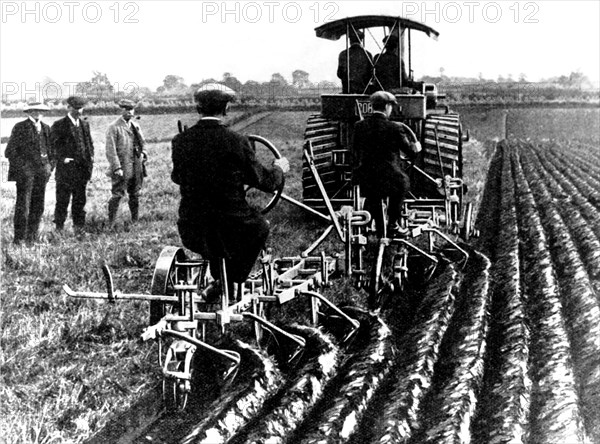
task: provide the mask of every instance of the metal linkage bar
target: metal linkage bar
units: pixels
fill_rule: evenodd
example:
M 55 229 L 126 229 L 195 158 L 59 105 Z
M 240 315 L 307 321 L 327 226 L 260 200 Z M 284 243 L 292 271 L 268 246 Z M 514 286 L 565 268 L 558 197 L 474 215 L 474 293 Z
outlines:
M 337 264 L 336 259 L 319 257 L 310 257 L 300 259 L 296 264 L 277 277 L 276 281 L 278 285 L 276 293 L 279 303 L 282 304 L 295 298 L 300 293 L 311 289 L 323 283 L 328 282 L 330 274 L 334 271 Z M 307 267 L 312 263 L 315 265 L 311 268 Z
M 158 324 L 147 328 L 142 336 L 143 340 L 153 339 L 159 336 L 169 336 L 187 342 L 203 349 L 214 353 L 232 362 L 236 365 L 239 365 L 241 358 L 239 353 L 231 350 L 220 349 L 210 345 L 186 333 L 177 331 L 167 328 L 167 323 L 161 324 L 163 321 Z
M 308 144 L 308 149 L 304 148 L 303 153 L 305 159 L 313 176 L 321 194 L 324 202 L 329 213 L 331 221 L 334 225 L 339 238 L 343 241 L 344 238 L 342 228 L 339 222 L 323 184 L 321 180 L 320 176 L 314 163 L 312 143 L 309 139 Z
M 162 302 L 177 303 L 179 298 L 176 296 L 159 295 L 137 294 L 128 294 L 117 292 L 113 292 L 111 297 L 115 300 L 121 299 L 126 300 L 141 300 Z M 105 299 L 110 300 L 108 293 L 104 292 L 94 292 L 74 291 L 65 283 L 62 288 L 67 295 L 71 297 L 95 299 Z M 195 297 L 194 301 L 202 301 L 201 297 Z
M 305 210 L 314 215 L 330 223 L 331 223 L 331 217 L 324 214 L 293 198 L 289 196 L 282 192 L 281 199 L 282 199 Z
M 302 258 L 303 257 L 308 257 L 328 236 L 333 230 L 335 228 L 333 224 L 328 226 L 318 239 L 313 242 L 308 248 L 301 253 Z

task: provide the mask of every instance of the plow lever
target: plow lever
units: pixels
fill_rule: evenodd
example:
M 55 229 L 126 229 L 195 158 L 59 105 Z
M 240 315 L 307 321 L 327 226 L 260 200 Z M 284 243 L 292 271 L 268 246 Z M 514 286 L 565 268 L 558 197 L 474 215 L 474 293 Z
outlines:
M 113 280 L 111 272 L 109 266 L 103 263 L 102 268 L 102 272 L 105 280 L 107 291 L 107 297 L 109 302 L 114 304 L 115 300 L 115 296 Z

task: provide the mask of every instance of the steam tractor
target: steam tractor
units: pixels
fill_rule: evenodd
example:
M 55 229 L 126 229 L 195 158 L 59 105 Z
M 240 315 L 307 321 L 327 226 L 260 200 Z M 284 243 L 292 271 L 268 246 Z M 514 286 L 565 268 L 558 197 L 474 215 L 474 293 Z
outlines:
M 345 37 L 347 51 L 355 37 L 364 36 L 363 50 L 366 54 L 368 44 L 374 42 L 380 52 L 372 58 L 371 78 L 362 91 L 345 91 L 341 94 L 322 95 L 322 113 L 309 117 L 305 133 L 305 147 L 307 151 L 303 165 L 303 203 L 316 210 L 326 210 L 327 197 L 336 211 L 344 205 L 354 205 L 356 188 L 352 186 L 352 139 L 354 123 L 371 112 L 369 94 L 379 90 L 386 90 L 394 94 L 399 104 L 390 118 L 404 127 L 423 148 L 415 164 L 405 165 L 411 178 L 411 194 L 405 204 L 405 221 L 409 226 L 417 226 L 428 219 L 449 233 L 461 234 L 466 241 L 473 232 L 472 209 L 470 205 L 463 206 L 462 159 L 462 142 L 468 138 L 463 135 L 459 115 L 437 102 L 445 96 L 438 94 L 436 85 L 415 81 L 412 66 L 412 48 L 414 32 L 421 32 L 437 40 L 438 32 L 424 24 L 401 17 L 376 15 L 366 15 L 346 18 L 330 22 L 316 28 L 317 37 L 335 41 Z M 393 79 L 383 75 L 386 59 L 380 55 L 386 52 L 394 54 L 400 61 Z M 354 68 L 349 58 L 347 64 L 346 79 L 342 78 L 342 84 L 350 84 Z

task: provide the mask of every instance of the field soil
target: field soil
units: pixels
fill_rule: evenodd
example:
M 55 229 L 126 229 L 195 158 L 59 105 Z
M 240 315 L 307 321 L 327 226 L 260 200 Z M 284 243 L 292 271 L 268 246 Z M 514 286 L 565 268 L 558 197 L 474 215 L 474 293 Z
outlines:
M 141 116 L 140 125 L 151 138 L 149 174 L 142 198 L 140 223 L 129 223 L 127 205 L 122 206 L 118 227 L 108 230 L 105 207 L 110 194 L 103 143 L 105 129 L 115 117 L 90 117 L 96 149 L 96 165 L 88 196 L 88 229 L 76 236 L 69 225 L 61 235 L 52 231 L 54 192 L 48 188 L 41 242 L 16 248 L 11 242 L 14 187 L 2 181 L 2 256 L 0 386 L 0 434 L 7 443 L 151 442 L 158 443 L 267 442 L 434 443 L 600 443 L 600 310 L 600 149 L 600 114 L 598 109 L 514 109 L 462 108 L 463 129 L 470 129 L 470 141 L 464 145 L 464 179 L 469 188 L 467 199 L 475 204 L 480 237 L 465 247 L 469 260 L 450 250 L 439 251 L 439 263 L 428 280 L 414 271 L 404 292 L 393 294 L 379 314 L 368 311 L 365 290 L 356 290 L 341 278 L 323 292 L 362 324 L 353 342 L 344 343 L 337 328 L 310 329 L 308 301 L 296 301 L 273 311 L 273 319 L 303 337 L 311 345 L 293 368 L 251 345 L 251 332 L 241 326 L 224 340 L 243 355 L 245 366 L 231 385 L 217 384 L 211 363 L 199 358 L 189 415 L 168 415 L 157 398 L 162 380 L 156 343 L 139 338 L 148 321 L 148 302 L 68 299 L 60 288 L 65 283 L 78 290 L 103 291 L 102 263 L 111 266 L 118 291 L 149 294 L 155 260 L 165 245 L 180 245 L 176 224 L 179 189 L 170 181 L 170 138 L 177 132 L 177 119 L 191 126 L 197 116 Z M 234 129 L 268 138 L 293 166 L 286 182 L 286 194 L 301 200 L 302 145 L 309 112 L 272 112 L 249 116 L 229 115 Z M 294 256 L 311 245 L 327 225 L 283 201 L 268 216 L 272 227 L 269 245 L 275 257 Z M 329 255 L 344 248 L 332 236 L 322 247 Z M 424 270 L 424 264 L 411 262 L 411 270 Z M 4 119 L 2 136 L 12 127 Z

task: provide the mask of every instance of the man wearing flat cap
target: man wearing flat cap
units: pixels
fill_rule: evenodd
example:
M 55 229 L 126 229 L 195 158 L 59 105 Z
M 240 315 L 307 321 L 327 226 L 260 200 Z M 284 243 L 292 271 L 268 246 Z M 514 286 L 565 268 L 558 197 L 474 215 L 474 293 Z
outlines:
M 13 129 L 4 155 L 9 161 L 9 181 L 16 181 L 16 199 L 14 217 L 14 238 L 13 242 L 17 245 L 25 241 L 29 243 L 37 240 L 40 222 L 44 211 L 45 195 L 46 186 L 55 164 L 55 155 L 50 136 L 50 127 L 41 120 L 44 111 L 50 110 L 47 106 L 41 103 L 31 103 L 24 110 L 28 115 L 27 119 L 16 124 Z
M 226 114 L 230 100 L 234 99 L 234 91 L 217 84 L 213 89 L 207 86 L 199 89 L 194 96 L 198 111 L 202 116 L 198 123 L 174 138 L 172 142 L 172 159 L 173 163 L 172 180 L 180 186 L 181 197 L 178 226 L 183 245 L 209 261 L 212 277 L 219 278 L 219 257 L 226 260 L 228 280 L 228 288 L 233 289 L 231 284 L 244 282 L 251 270 L 269 234 L 269 226 L 263 215 L 249 205 L 246 199 L 245 185 L 269 192 L 276 190 L 282 183 L 285 174 L 289 169 L 289 162 L 284 158 L 275 160 L 272 166 L 265 166 L 258 161 L 254 150 L 247 138 L 229 129 L 220 119 Z
M 85 223 L 86 187 L 92 175 L 94 156 L 94 148 L 88 122 L 81 118 L 86 100 L 76 96 L 71 96 L 66 100 L 68 113 L 65 117 L 57 121 L 52 125 L 51 134 L 52 143 L 55 148 L 57 157 L 56 176 L 56 202 L 54 220 L 57 230 L 62 231 L 67 216 L 68 206 L 71 201 L 71 213 L 75 232 L 82 232 Z
M 363 120 L 359 121 L 354 125 L 353 146 L 353 154 L 355 161 L 353 178 L 361 187 L 361 192 L 366 198 L 365 207 L 374 217 L 378 233 L 382 237 L 384 232 L 383 215 L 380 209 L 382 199 L 389 198 L 388 212 L 389 220 L 389 229 L 397 234 L 405 234 L 399 224 L 404 196 L 409 191 L 410 183 L 408 176 L 402 167 L 403 159 L 414 159 L 420 150 L 420 145 L 410 141 L 405 129 L 389 119 L 397 100 L 393 94 L 385 91 L 377 91 L 370 96 L 373 112 Z
M 145 173 L 145 168 L 144 164 L 147 158 L 145 150 L 145 142 L 140 126 L 133 120 L 136 103 L 131 100 L 123 99 L 118 104 L 122 111 L 122 115 L 108 127 L 106 134 L 106 154 L 109 164 L 109 169 L 108 173 L 111 178 L 112 186 L 111 198 L 108 203 L 108 218 L 110 227 L 114 227 L 120 203 L 123 198 L 128 195 L 128 201 L 132 222 L 137 222 L 139 215 L 139 197 Z
M 363 94 L 369 83 L 372 73 L 372 55 L 364 49 L 363 45 L 364 33 L 359 30 L 351 29 L 348 38 L 350 42 L 349 48 L 341 52 L 338 57 L 338 64 L 337 75 L 340 79 L 342 83 L 342 92 L 345 94 Z

